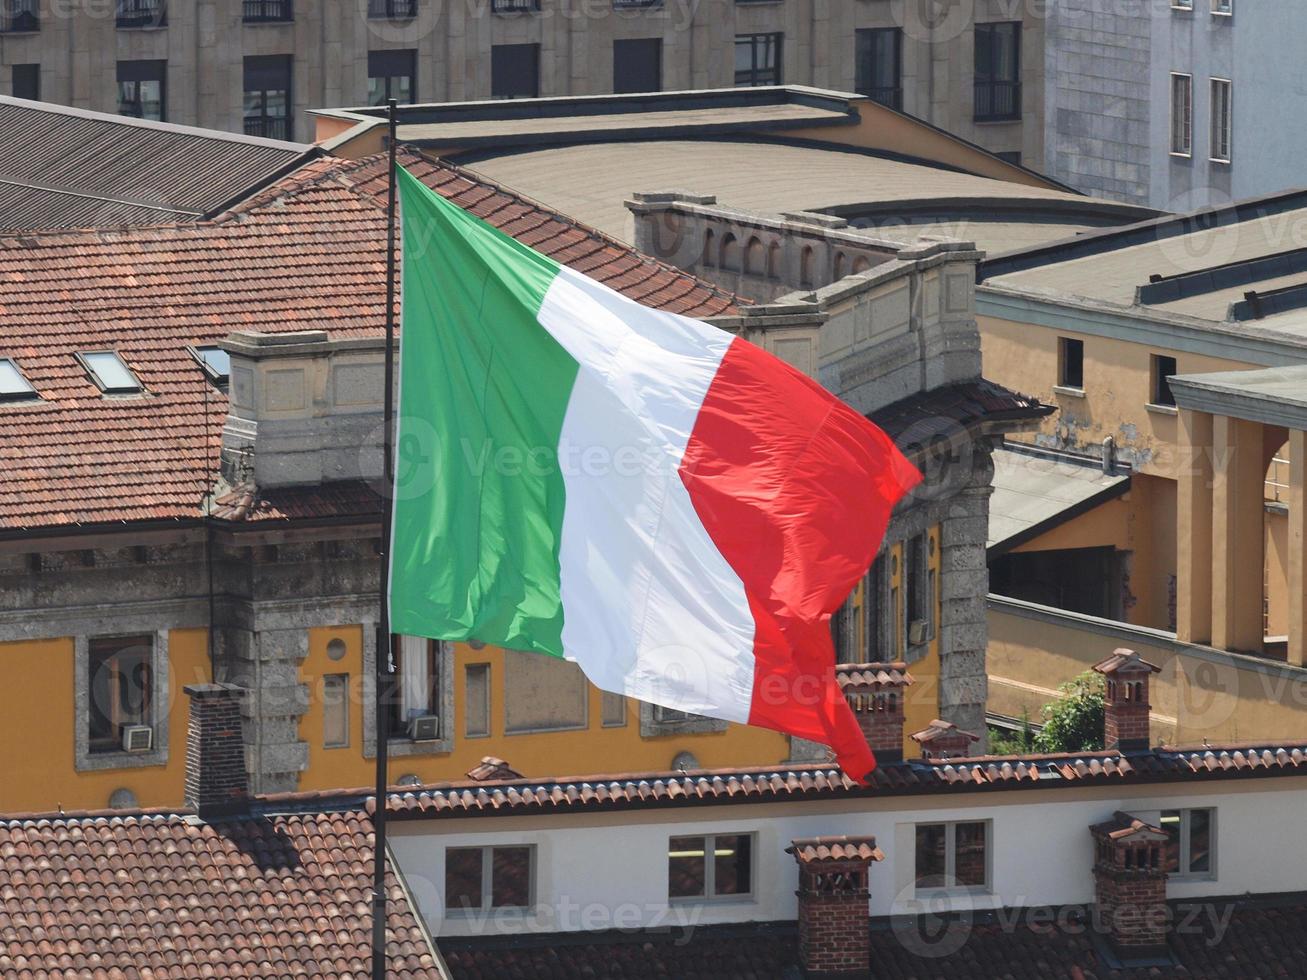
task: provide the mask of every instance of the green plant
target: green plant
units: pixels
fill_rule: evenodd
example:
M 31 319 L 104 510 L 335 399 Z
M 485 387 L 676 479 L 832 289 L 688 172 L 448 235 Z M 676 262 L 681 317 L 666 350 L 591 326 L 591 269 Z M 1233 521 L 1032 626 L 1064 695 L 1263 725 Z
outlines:
M 1046 704 L 1041 711 L 1044 722 L 1042 730 L 1035 736 L 1034 744 L 1039 752 L 1075 752 L 1101 749 L 1103 745 L 1104 703 L 1104 682 L 1102 676 L 1092 672 L 1086 672 L 1060 686 L 1058 699 Z
M 1035 737 L 1027 710 L 1023 707 L 1021 715 L 1021 728 L 1016 731 L 1010 731 L 990 725 L 990 753 L 996 755 L 1019 755 L 1031 753 L 1035 744 Z

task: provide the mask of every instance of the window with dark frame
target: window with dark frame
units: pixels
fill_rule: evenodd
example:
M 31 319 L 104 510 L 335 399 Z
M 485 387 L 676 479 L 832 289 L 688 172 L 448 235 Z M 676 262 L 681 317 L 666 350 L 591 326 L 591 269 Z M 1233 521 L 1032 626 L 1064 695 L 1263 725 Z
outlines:
M 490 10 L 494 13 L 531 13 L 540 11 L 540 0 L 492 0 Z
M 243 111 L 244 134 L 283 140 L 293 139 L 292 98 L 292 60 L 291 55 L 245 56 L 243 67 L 244 106 Z
M 497 846 L 487 847 L 447 848 L 445 852 L 445 912 L 470 912 L 492 909 L 527 908 L 532 902 L 534 850 L 531 846 Z
M 0 358 L 0 402 L 13 401 L 35 400 L 39 397 L 34 388 L 22 373 L 16 363 L 11 358 Z
M 1059 338 L 1059 361 L 1058 382 L 1059 386 L 1074 389 L 1084 389 L 1083 359 L 1084 345 L 1082 340 L 1067 338 Z
M 1170 385 L 1170 379 L 1177 371 L 1176 358 L 1172 356 L 1153 354 L 1151 358 L 1151 403 L 1155 405 L 1168 406 L 1175 406 L 1175 400 Z
M 903 102 L 902 73 L 902 29 L 895 28 L 857 29 L 855 42 L 856 68 L 856 88 L 857 92 L 893 109 L 901 111 Z
M 166 118 L 166 61 L 158 60 L 135 60 L 117 62 L 118 114 L 145 120 L 162 121 Z
M 11 67 L 12 93 L 14 97 L 39 101 L 41 93 L 40 82 L 40 64 L 17 64 Z
M 844 663 L 876 662 L 880 659 L 880 646 L 881 600 L 885 582 L 883 560 L 877 557 L 866 575 L 832 619 L 832 631 L 836 649 L 837 662 Z
M 1021 117 L 1020 47 L 1021 41 L 1021 22 L 975 24 L 974 120 L 979 122 L 1017 120 Z
M 1215 810 L 1211 808 L 1161 810 L 1159 825 L 1168 836 L 1165 858 L 1167 872 L 1176 876 L 1216 878 L 1215 843 Z
M 778 32 L 735 35 L 735 87 L 782 85 L 782 58 L 783 34 Z
M 539 96 L 539 60 L 540 44 L 514 44 L 492 45 L 491 53 L 492 97 L 498 99 L 534 98 Z
M 983 891 L 989 887 L 988 837 L 989 823 L 984 821 L 918 824 L 915 829 L 914 872 L 915 889 L 919 891 L 954 890 Z
M 904 544 L 907 617 L 905 647 L 919 646 L 929 641 L 933 635 L 934 580 L 930 564 L 930 537 L 928 532 L 923 532 Z M 919 634 L 914 637 L 914 625 Z
M 152 725 L 153 681 L 153 637 L 149 635 L 90 639 L 88 646 L 88 746 L 91 753 L 121 752 L 124 729 L 129 725 Z
M 293 5 L 292 0 L 243 0 L 243 21 L 247 23 L 265 23 L 288 22 L 293 20 Z
M 613 92 L 618 94 L 662 91 L 662 38 L 642 38 L 637 39 L 621 39 L 613 41 Z
M 188 348 L 207 377 L 221 388 L 228 385 L 230 378 L 230 354 L 224 349 L 214 345 L 202 345 Z
M 368 52 L 368 104 L 374 106 L 384 105 L 392 97 L 402 104 L 410 104 L 416 101 L 416 78 L 417 50 L 384 50 Z
M 104 394 L 133 394 L 143 391 L 142 385 L 119 355 L 114 351 L 94 351 L 90 352 L 80 352 L 76 356 L 96 385 Z
M 1005 162 L 1018 166 L 1022 166 L 1022 155 L 1021 151 L 996 151 L 993 155 Z
M 39 0 L 0 0 L 0 33 L 30 33 L 40 31 Z
M 1171 84 L 1170 115 L 1170 153 L 1175 156 L 1188 157 L 1192 155 L 1193 112 L 1192 107 L 1192 75 L 1174 72 L 1170 74 Z
M 383 19 L 400 20 L 411 19 L 416 16 L 417 0 L 368 0 L 368 19 Z
M 749 834 L 717 835 L 671 837 L 668 848 L 668 895 L 670 899 L 703 900 L 746 897 L 752 894 L 752 874 L 753 836 Z
M 402 637 L 398 634 L 392 634 L 395 687 L 391 711 L 390 733 L 392 738 L 406 738 L 410 722 L 416 717 L 438 714 L 439 664 L 439 641 L 416 637 Z M 415 670 L 405 671 L 404 656 L 417 649 L 426 663 Z M 420 690 L 408 690 L 409 682 L 420 684 Z
M 117 0 L 116 13 L 116 27 L 123 28 L 161 27 L 167 25 L 167 11 L 166 0 Z

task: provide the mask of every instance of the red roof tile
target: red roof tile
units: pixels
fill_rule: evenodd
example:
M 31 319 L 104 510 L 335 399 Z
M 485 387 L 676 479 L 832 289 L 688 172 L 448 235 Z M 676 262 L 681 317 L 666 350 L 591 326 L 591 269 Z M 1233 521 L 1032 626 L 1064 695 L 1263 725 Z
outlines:
M 12 358 L 41 397 L 39 401 L 0 402 L 0 530 L 200 517 L 201 502 L 213 484 L 227 397 L 208 382 L 185 346 L 214 343 L 236 330 L 280 332 L 325 328 L 334 337 L 375 336 L 384 329 L 385 160 L 378 156 L 361 161 L 314 160 L 215 220 L 186 225 L 91 232 L 47 232 L 0 238 L 0 357 Z M 523 236 L 542 251 L 570 264 L 579 255 L 590 274 L 657 308 L 700 317 L 737 312 L 738 300 L 717 287 L 648 257 L 497 186 L 405 151 L 405 166 L 442 194 Z M 144 386 L 140 396 L 103 396 L 72 354 L 97 349 L 116 349 Z M 360 504 L 357 494 L 343 502 L 324 489 L 316 499 L 297 498 L 284 511 L 274 501 L 253 518 L 291 517 Z
M 798 862 L 805 864 L 830 861 L 859 861 L 878 862 L 884 860 L 884 855 L 877 846 L 875 837 L 828 836 L 793 840 L 790 847 L 786 848 L 786 853 L 794 854 Z

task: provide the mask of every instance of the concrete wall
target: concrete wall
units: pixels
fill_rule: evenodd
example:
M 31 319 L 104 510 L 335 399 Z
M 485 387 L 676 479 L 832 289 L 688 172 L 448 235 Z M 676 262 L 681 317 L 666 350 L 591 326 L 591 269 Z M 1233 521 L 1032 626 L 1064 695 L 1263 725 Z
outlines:
M 874 835 L 886 858 L 870 868 L 870 914 L 921 913 L 913 889 L 915 824 L 950 820 L 989 820 L 992 887 L 988 893 L 935 901 L 931 910 L 1057 906 L 1090 902 L 1093 898 L 1091 824 L 1107 820 L 1116 809 L 1154 819 L 1161 808 L 1216 807 L 1216 876 L 1213 880 L 1169 882 L 1168 896 L 1177 899 L 1297 890 L 1307 867 L 1303 849 L 1287 846 L 1298 835 L 1298 809 L 1307 799 L 1307 776 L 1230 783 L 1115 786 L 1102 788 L 947 794 L 852 801 L 709 807 L 671 811 L 628 810 L 616 815 L 572 814 L 556 817 L 504 817 L 392 822 L 388 840 L 419 908 L 436 937 L 590 930 L 796 919 L 797 868 L 793 857 L 783 852 L 794 838 L 824 835 Z M 535 849 L 535 907 L 523 913 L 445 915 L 443 892 L 446 847 L 531 844 Z M 667 849 L 670 836 L 756 833 L 754 895 L 732 902 L 668 903 Z

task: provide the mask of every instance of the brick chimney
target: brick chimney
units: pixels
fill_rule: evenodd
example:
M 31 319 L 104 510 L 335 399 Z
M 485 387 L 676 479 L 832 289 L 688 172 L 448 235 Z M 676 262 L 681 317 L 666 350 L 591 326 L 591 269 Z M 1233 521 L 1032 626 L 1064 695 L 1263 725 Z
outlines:
M 879 762 L 901 761 L 903 756 L 904 703 L 907 687 L 914 682 L 902 662 L 886 663 L 843 664 L 836 667 L 837 679 L 844 695 L 858 719 L 861 728 Z
M 911 735 L 911 739 L 920 746 L 923 759 L 936 759 L 963 758 L 967 756 L 972 744 L 979 741 L 979 736 L 961 729 L 951 722 L 935 719 L 926 728 Z
M 1147 824 L 1131 815 L 1118 811 L 1111 820 L 1089 827 L 1094 839 L 1095 925 L 1105 933 L 1115 949 L 1124 956 L 1131 958 L 1152 957 L 1164 952 L 1169 912 L 1166 902 L 1166 874 L 1164 858 L 1168 837 L 1161 828 Z
M 794 856 L 799 868 L 798 911 L 800 961 L 806 976 L 817 978 L 870 976 L 869 897 L 869 869 L 871 863 L 884 859 L 873 837 L 838 836 L 794 839 L 786 851 Z
M 250 794 L 242 734 L 240 704 L 246 690 L 233 684 L 189 684 L 182 689 L 190 699 L 185 784 L 185 803 L 205 818 L 233 814 L 245 809 Z
M 1092 667 L 1106 678 L 1105 694 L 1104 743 L 1106 749 L 1117 749 L 1123 752 L 1147 750 L 1150 746 L 1150 696 L 1149 688 L 1151 675 L 1160 671 L 1160 667 L 1143 660 L 1135 651 L 1118 647 L 1111 656 Z

